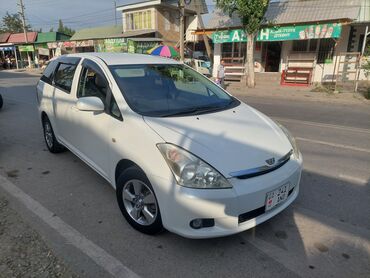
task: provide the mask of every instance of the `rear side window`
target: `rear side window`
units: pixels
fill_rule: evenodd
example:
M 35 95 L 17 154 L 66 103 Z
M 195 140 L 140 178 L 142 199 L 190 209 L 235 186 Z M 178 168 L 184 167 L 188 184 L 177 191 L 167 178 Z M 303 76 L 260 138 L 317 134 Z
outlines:
M 55 74 L 54 79 L 55 85 L 68 93 L 71 91 L 72 83 L 74 75 L 76 69 L 76 65 L 63 63 L 60 63 Z
M 54 60 L 49 63 L 45 69 L 41 78 L 41 80 L 49 84 L 53 83 L 52 82 L 53 77 L 55 69 L 57 65 L 58 64 L 56 60 Z

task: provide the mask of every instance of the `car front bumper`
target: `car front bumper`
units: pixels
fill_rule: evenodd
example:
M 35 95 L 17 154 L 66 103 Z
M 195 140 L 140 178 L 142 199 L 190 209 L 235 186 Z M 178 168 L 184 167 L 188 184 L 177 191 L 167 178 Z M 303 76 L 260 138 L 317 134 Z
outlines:
M 233 178 L 229 179 L 230 183 L 234 186 L 230 189 L 196 189 L 188 188 L 177 185 L 174 181 L 170 181 L 154 176 L 149 177 L 154 187 L 159 204 L 163 224 L 166 229 L 182 236 L 190 238 L 208 238 L 225 236 L 241 232 L 251 228 L 271 218 L 289 206 L 296 198 L 298 194 L 302 168 L 302 160 L 301 159 L 292 159 L 282 167 L 274 171 L 267 174 L 247 179 L 241 179 Z M 266 194 L 285 184 L 290 184 L 291 191 L 287 199 L 276 207 L 266 212 L 265 211 Z M 195 219 L 214 219 L 214 226 L 197 229 L 191 227 L 190 222 Z

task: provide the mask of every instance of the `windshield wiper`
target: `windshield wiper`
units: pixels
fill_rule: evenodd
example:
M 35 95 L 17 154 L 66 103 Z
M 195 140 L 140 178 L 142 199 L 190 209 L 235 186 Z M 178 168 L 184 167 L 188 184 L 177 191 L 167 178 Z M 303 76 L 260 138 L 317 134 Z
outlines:
M 211 105 L 213 106 L 202 106 L 191 108 L 189 109 L 176 112 L 169 113 L 167 114 L 161 115 L 161 117 L 183 116 L 186 115 L 195 115 L 210 112 L 221 110 L 228 106 L 215 106 Z

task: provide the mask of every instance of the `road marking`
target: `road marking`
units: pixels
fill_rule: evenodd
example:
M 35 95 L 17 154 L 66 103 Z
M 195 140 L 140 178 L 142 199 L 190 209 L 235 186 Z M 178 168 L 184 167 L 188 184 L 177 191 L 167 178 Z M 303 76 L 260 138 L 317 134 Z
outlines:
M 357 132 L 370 134 L 370 129 L 368 129 L 353 127 L 338 125 L 329 124 L 323 123 L 306 121 L 291 119 L 275 117 L 271 117 L 278 121 L 290 123 L 302 124 L 311 126 L 327 128 L 331 128 L 336 129 L 348 131 Z
M 346 149 L 356 151 L 368 153 L 370 153 L 370 150 L 368 149 L 360 148 L 352 146 L 342 144 L 338 144 L 324 141 L 317 140 L 305 138 L 299 137 L 295 137 L 296 140 L 312 143 L 319 144 L 333 147 Z
M 139 278 L 139 276 L 127 267 L 123 265 L 120 261 L 108 253 L 103 249 L 85 237 L 80 233 L 42 205 L 24 192 L 4 177 L 0 175 L 0 186 L 11 195 L 22 203 L 27 208 L 58 233 L 65 238 L 67 242 L 71 244 L 93 260 L 96 264 L 100 266 L 114 277 L 125 278 Z

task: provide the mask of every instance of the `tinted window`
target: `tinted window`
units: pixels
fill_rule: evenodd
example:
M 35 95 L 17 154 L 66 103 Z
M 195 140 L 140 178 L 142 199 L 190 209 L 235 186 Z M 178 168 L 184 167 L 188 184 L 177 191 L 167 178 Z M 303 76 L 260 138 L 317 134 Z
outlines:
M 76 69 L 76 65 L 61 63 L 60 63 L 58 68 L 55 74 L 54 81 L 56 86 L 68 92 L 72 91 L 71 90 L 73 78 Z
M 98 97 L 105 103 L 107 94 L 108 86 L 106 79 L 99 74 L 97 73 L 93 70 L 89 68 L 83 68 L 80 78 L 77 96 L 78 98 L 83 97 L 87 97 L 91 96 Z
M 112 116 L 118 119 L 122 120 L 122 116 L 118 106 L 113 96 L 114 95 L 112 95 L 110 103 L 110 106 L 109 111 Z
M 56 60 L 54 60 L 49 63 L 45 69 L 41 78 L 41 80 L 47 83 L 51 84 L 51 80 L 52 80 L 55 69 L 55 68 L 57 65 L 58 64 Z
M 198 114 L 221 110 L 233 107 L 239 104 L 239 102 L 226 93 L 218 86 L 200 74 L 185 65 L 174 64 L 170 65 L 162 64 L 160 65 L 123 65 L 111 66 L 111 70 L 126 100 L 132 109 L 140 114 L 148 116 L 177 116 L 189 114 Z

